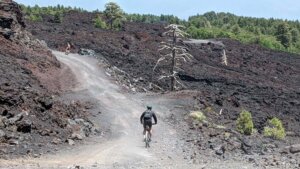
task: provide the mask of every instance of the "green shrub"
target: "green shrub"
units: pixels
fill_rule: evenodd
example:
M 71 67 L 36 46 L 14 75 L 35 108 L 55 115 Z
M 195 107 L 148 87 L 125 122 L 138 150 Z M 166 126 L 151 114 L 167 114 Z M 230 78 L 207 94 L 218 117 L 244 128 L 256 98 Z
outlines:
M 284 127 L 283 127 L 282 123 L 279 119 L 275 117 L 268 121 L 268 126 L 264 128 L 264 135 L 268 137 L 271 137 L 277 139 L 284 139 L 285 137 L 286 136 Z
M 105 29 L 107 28 L 107 26 L 105 22 L 104 22 L 100 16 L 97 16 L 96 20 L 95 18 L 94 21 L 94 25 L 96 28 Z
M 244 43 L 255 43 L 256 39 L 257 39 L 255 35 L 253 33 L 245 32 L 247 31 L 243 31 L 235 37 L 235 39 L 240 41 Z
M 284 48 L 280 42 L 276 40 L 276 38 L 269 36 L 259 36 L 258 39 L 258 43 L 262 46 L 263 46 L 267 48 L 278 50 L 283 50 Z
M 251 135 L 254 129 L 253 120 L 252 122 L 252 117 L 251 113 L 245 110 L 241 110 L 243 111 L 241 112 L 238 119 L 237 120 L 237 130 L 243 134 L 247 135 Z
M 41 16 L 39 15 L 32 14 L 27 17 L 30 21 L 37 22 L 38 22 L 43 20 Z
M 113 23 L 113 28 L 116 30 L 120 30 L 122 26 L 122 22 L 124 22 L 120 19 L 116 19 Z
M 193 26 L 191 27 L 187 30 L 187 33 L 193 37 L 194 38 L 201 39 L 205 39 L 216 38 L 216 31 L 210 28 L 197 28 Z
M 57 11 L 54 15 L 54 22 L 59 23 L 63 22 L 62 21 L 62 15 L 58 12 Z
M 297 43 L 299 44 L 296 44 L 288 48 L 288 52 L 299 54 L 300 54 L 300 42 Z
M 199 111 L 193 111 L 190 113 L 190 117 L 191 117 L 196 120 L 200 122 L 202 122 L 206 120 L 206 117 L 203 112 Z
M 235 35 L 230 32 L 226 31 L 220 31 L 217 33 L 217 37 L 220 38 L 234 38 Z
M 197 34 L 198 38 L 209 39 L 214 38 L 216 37 L 213 30 L 206 28 L 201 28 L 197 30 Z

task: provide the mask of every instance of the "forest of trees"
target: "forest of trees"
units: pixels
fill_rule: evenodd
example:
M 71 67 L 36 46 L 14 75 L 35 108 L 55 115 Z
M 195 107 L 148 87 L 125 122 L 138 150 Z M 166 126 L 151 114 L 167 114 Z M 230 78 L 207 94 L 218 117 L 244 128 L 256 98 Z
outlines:
M 252 43 L 259 44 L 267 48 L 296 53 L 300 53 L 300 21 L 292 21 L 272 18 L 268 19 L 263 18 L 243 17 L 228 13 L 222 13 L 208 12 L 204 14 L 192 16 L 187 20 L 182 20 L 175 16 L 171 15 L 162 15 L 158 16 L 149 14 L 124 14 L 121 21 L 152 23 L 157 23 L 172 24 L 172 23 L 184 25 L 191 38 L 201 39 L 220 38 L 229 38 L 238 40 L 244 43 Z M 81 12 L 85 12 L 82 8 L 77 8 L 65 7 L 59 5 L 55 7 L 41 7 L 37 6 L 31 7 L 22 6 L 24 13 L 29 20 L 36 21 L 42 21 L 42 15 L 53 15 L 56 22 L 61 22 L 63 13 L 73 10 Z M 101 11 L 98 10 L 93 12 L 98 14 L 95 20 L 95 26 L 99 28 L 107 28 L 101 21 L 107 19 Z
M 62 5 L 53 6 L 45 7 L 39 7 L 38 5 L 32 6 L 34 7 L 21 5 L 22 10 L 25 15 L 25 18 L 32 21 L 42 21 L 43 19 L 42 15 L 53 15 L 55 19 L 60 23 L 64 13 L 69 11 L 73 10 L 81 12 L 86 12 L 84 9 L 75 7 L 65 7 Z
M 279 19 L 269 18 L 271 19 L 260 18 L 244 17 L 238 16 L 228 13 L 221 13 L 209 12 L 202 15 L 191 16 L 188 20 L 187 26 L 188 28 L 188 32 L 192 37 L 199 38 L 229 38 L 236 39 L 243 42 L 250 43 L 256 43 L 268 48 L 296 53 L 300 53 L 300 21 L 291 21 Z

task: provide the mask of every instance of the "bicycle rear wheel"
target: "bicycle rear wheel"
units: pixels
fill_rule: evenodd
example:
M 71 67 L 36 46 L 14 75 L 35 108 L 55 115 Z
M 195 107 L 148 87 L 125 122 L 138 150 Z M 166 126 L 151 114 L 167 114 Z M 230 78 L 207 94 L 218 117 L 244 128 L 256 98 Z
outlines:
M 146 148 L 150 147 L 150 135 L 149 131 L 146 131 L 145 136 L 145 146 Z

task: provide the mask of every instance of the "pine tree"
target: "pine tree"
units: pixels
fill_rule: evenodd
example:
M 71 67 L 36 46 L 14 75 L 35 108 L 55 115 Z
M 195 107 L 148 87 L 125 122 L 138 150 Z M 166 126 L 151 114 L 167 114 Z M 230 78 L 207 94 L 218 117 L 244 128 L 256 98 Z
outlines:
M 298 29 L 295 28 L 291 30 L 292 41 L 295 45 L 300 39 L 300 34 L 298 30 Z
M 280 23 L 277 27 L 276 33 L 275 34 L 277 38 L 277 40 L 279 40 L 284 47 L 287 48 L 290 46 L 292 38 L 291 33 L 289 29 L 289 27 L 287 23 L 285 22 L 281 22 L 283 23 Z
M 113 28 L 113 24 L 115 20 L 123 18 L 124 14 L 124 13 L 118 4 L 117 4 L 113 2 L 110 2 L 105 5 L 105 7 L 104 14 L 108 20 L 110 27 L 111 30 Z

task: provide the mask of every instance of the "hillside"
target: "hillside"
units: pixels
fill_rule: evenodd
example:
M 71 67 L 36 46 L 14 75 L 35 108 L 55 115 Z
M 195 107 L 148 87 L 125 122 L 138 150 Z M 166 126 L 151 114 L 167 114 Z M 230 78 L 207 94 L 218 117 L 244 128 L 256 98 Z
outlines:
M 204 111 L 210 120 L 217 124 L 224 125 L 230 128 L 235 128 L 237 118 L 242 109 L 246 109 L 252 113 L 255 127 L 261 135 L 269 118 L 277 117 L 282 120 L 288 134 L 285 143 L 273 141 L 256 136 L 244 138 L 252 140 L 249 150 L 242 149 L 243 153 L 259 153 L 265 143 L 276 144 L 279 148 L 266 148 L 274 155 L 280 151 L 280 147 L 294 144 L 299 142 L 300 130 L 300 119 L 298 115 L 300 107 L 300 56 L 293 54 L 273 51 L 257 45 L 243 44 L 235 40 L 225 39 L 217 39 L 224 44 L 228 58 L 228 66 L 221 65 L 221 47 L 212 43 L 200 44 L 183 43 L 194 57 L 193 61 L 183 66 L 183 71 L 179 72 L 180 79 L 186 87 L 184 91 L 169 95 L 179 99 L 188 96 L 195 99 L 195 103 L 186 108 L 187 110 L 196 109 Z M 72 44 L 72 52 L 79 52 L 80 48 L 86 48 L 91 49 L 104 56 L 111 66 L 121 70 L 126 76 L 117 76 L 119 83 L 126 89 L 142 92 L 151 90 L 149 86 L 153 68 L 159 56 L 157 50 L 161 41 L 166 40 L 162 34 L 165 25 L 128 22 L 123 25 L 120 31 L 114 31 L 95 28 L 93 20 L 97 15 L 93 13 L 70 11 L 65 14 L 61 23 L 54 23 L 51 16 L 44 16 L 43 22 L 32 22 L 27 20 L 28 30 L 33 33 L 35 37 L 45 40 L 51 48 L 63 51 L 68 41 Z M 171 115 L 170 119 L 184 131 L 186 139 L 191 137 L 197 140 L 205 140 L 213 143 L 201 144 L 197 141 L 188 143 L 201 150 L 199 154 L 210 150 L 211 146 L 226 145 L 231 155 L 242 153 L 236 149 L 232 147 L 235 137 L 226 141 L 225 136 L 214 130 L 196 126 L 187 119 L 188 127 L 177 120 L 187 117 L 185 113 Z M 164 89 L 169 89 L 168 81 L 153 81 Z M 155 72 L 154 77 L 158 77 L 165 68 L 161 67 Z M 267 166 L 273 162 L 257 162 Z M 199 133 L 208 133 L 199 137 Z M 222 115 L 217 114 L 222 110 Z
M 220 55 L 221 51 L 220 47 L 210 44 L 185 44 L 189 47 L 190 53 L 196 58 L 193 62 L 184 66 L 184 71 L 180 72 L 180 77 L 189 90 L 196 90 L 201 91 L 199 95 L 195 96 L 201 103 L 201 108 L 205 109 L 208 105 L 217 110 L 223 108 L 227 119 L 234 119 L 240 111 L 241 108 L 245 108 L 253 113 L 257 126 L 260 132 L 266 120 L 272 116 L 283 118 L 288 129 L 300 134 L 299 125 L 299 117 L 295 116 L 299 108 L 300 70 L 300 57 L 296 55 L 268 50 L 257 45 L 245 45 L 233 40 L 225 39 L 219 39 L 225 44 L 229 62 L 229 66 L 222 66 Z M 64 48 L 69 41 L 73 47 L 73 52 L 78 52 L 79 48 L 87 48 L 92 49 L 101 54 L 113 65 L 128 73 L 133 78 L 141 78 L 145 80 L 138 82 L 137 88 L 147 88 L 153 68 L 159 55 L 157 51 L 159 43 L 165 38 L 161 36 L 163 29 L 163 25 L 157 24 L 133 23 L 127 23 L 123 26 L 121 31 L 116 31 L 104 30 L 95 28 L 92 21 L 96 14 L 71 11 L 65 15 L 62 23 L 54 23 L 49 19 L 45 18 L 43 22 L 35 22 L 27 21 L 28 29 L 37 37 L 46 41 L 51 48 L 60 50 Z M 166 82 L 155 82 L 159 85 L 167 89 L 168 87 Z M 159 76 L 158 71 L 154 76 Z
M 65 69 L 51 52 L 45 45 L 45 42 L 35 39 L 29 32 L 25 31 L 25 25 L 22 14 L 18 5 L 14 2 L 8 0 L 0 3 L 0 72 L 0 159 L 6 159 L 11 157 L 24 156 L 39 156 L 44 153 L 54 151 L 53 147 L 63 143 L 70 137 L 74 130 L 66 125 L 68 120 L 81 117 L 87 119 L 78 113 L 83 110 L 81 103 L 71 104 L 67 102 L 61 102 L 61 97 L 60 92 L 69 88 L 72 85 L 65 82 L 72 81 L 73 77 L 68 75 L 63 76 Z
M 41 8 L 37 7 L 23 9 L 24 17 L 18 4 L 10 0 L 0 1 L 0 158 L 0 167 L 11 168 L 113 168 L 218 168 L 222 165 L 226 168 L 289 168 L 300 168 L 300 158 L 300 55 L 269 49 L 274 47 L 282 51 L 297 52 L 297 42 L 286 44 L 277 40 L 275 28 L 283 21 L 277 19 L 270 30 L 264 30 L 248 43 L 242 43 L 243 39 L 247 40 L 258 31 L 247 28 L 248 23 L 271 22 L 253 18 L 242 17 L 221 13 L 209 13 L 192 17 L 186 23 L 173 16 L 161 16 L 159 20 L 153 15 L 125 15 L 129 21 L 117 22 L 113 30 L 98 28 L 108 19 L 98 12 L 87 12 L 81 9 L 57 7 Z M 170 80 L 159 80 L 160 76 L 168 71 L 169 64 L 159 65 L 155 71 L 152 70 L 160 56 L 158 49 L 162 41 L 169 41 L 164 33 L 167 22 L 172 22 L 185 24 L 189 33 L 196 38 L 215 38 L 210 40 L 183 39 L 178 41 L 193 57 L 191 61 L 181 65 L 182 70 L 178 71 L 179 79 L 183 86 L 176 91 L 170 91 Z M 150 149 L 145 149 L 141 133 L 142 126 L 139 122 L 140 113 L 144 111 L 145 105 L 151 105 L 157 114 L 159 120 L 154 129 L 154 135 Z M 271 129 L 277 127 L 267 122 L 275 117 L 281 120 L 284 128 L 285 139 L 264 136 L 264 127 L 269 125 Z M 248 135 L 238 130 L 237 123 L 240 112 L 251 111 L 254 130 Z M 228 64 L 222 64 L 222 51 L 226 52 Z M 288 25 L 298 30 L 298 23 L 290 21 Z M 71 54 L 65 52 L 68 42 L 71 46 Z M 245 25 L 235 29 L 237 22 Z M 259 42 L 272 45 L 267 47 Z M 235 35 L 232 31 L 240 30 Z M 95 23 L 97 18 L 100 26 Z
M 293 21 L 273 18 L 261 18 L 238 16 L 231 13 L 226 13 L 222 12 L 218 13 L 211 11 L 201 15 L 199 14 L 189 17 L 188 20 L 182 20 L 173 15 L 162 15 L 158 16 L 149 14 L 125 14 L 124 19 L 130 22 L 147 23 L 172 23 L 184 25 L 191 38 L 198 39 L 225 38 L 235 39 L 243 43 L 252 44 L 259 44 L 259 45 L 267 48 L 281 51 L 285 51 L 293 53 L 300 53 L 300 24 L 298 20 Z M 80 12 L 87 12 L 82 9 L 60 6 L 60 5 L 53 7 L 41 7 L 37 6 L 29 7 L 22 6 L 23 11 L 25 14 L 27 19 L 33 21 L 43 21 L 43 16 L 48 15 L 54 16 L 53 21 L 58 23 L 64 13 L 73 10 Z M 103 19 L 103 11 L 98 10 L 93 12 L 98 15 Z M 97 18 L 99 22 L 99 17 L 94 17 L 95 23 L 96 23 Z M 116 23 L 117 26 L 120 23 Z

